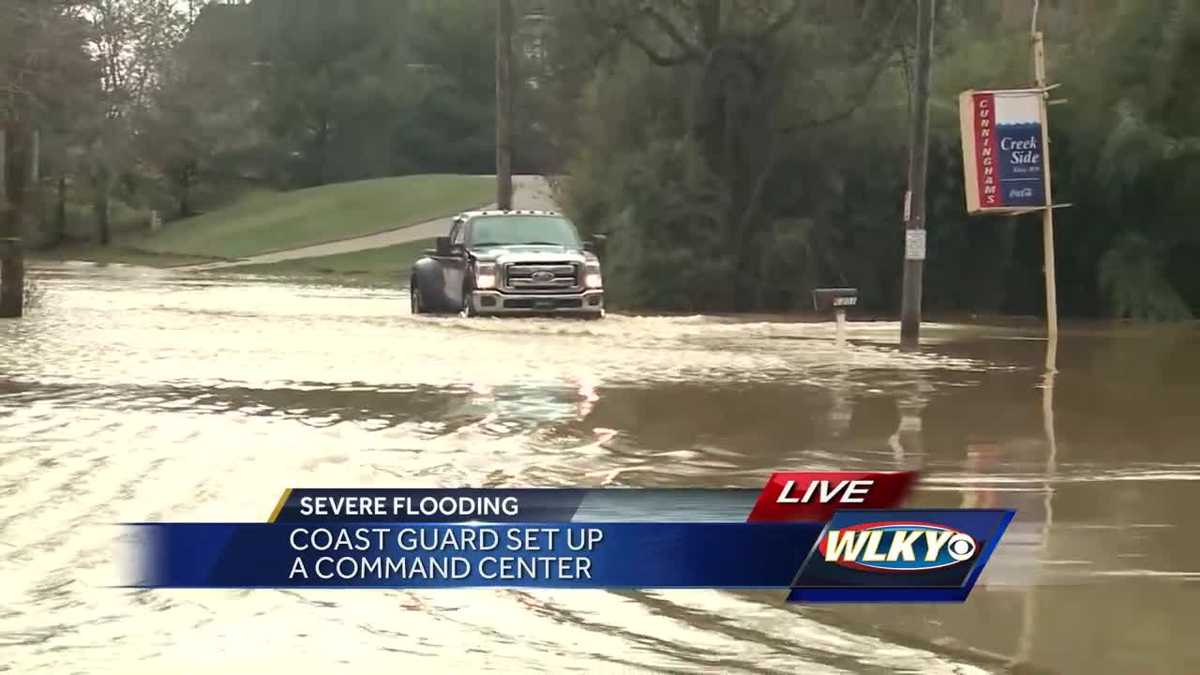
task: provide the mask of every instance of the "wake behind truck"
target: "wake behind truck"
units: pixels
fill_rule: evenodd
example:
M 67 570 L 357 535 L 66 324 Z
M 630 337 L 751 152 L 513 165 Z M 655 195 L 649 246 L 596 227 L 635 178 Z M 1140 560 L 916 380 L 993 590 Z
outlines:
M 411 313 L 457 313 L 465 317 L 483 315 L 570 315 L 586 318 L 601 318 L 605 313 L 602 273 L 596 251 L 604 239 L 600 234 L 585 243 L 569 219 L 555 212 L 527 210 L 480 210 L 461 213 L 454 218 L 447 236 L 437 238 L 435 249 L 429 250 L 413 264 L 410 282 Z

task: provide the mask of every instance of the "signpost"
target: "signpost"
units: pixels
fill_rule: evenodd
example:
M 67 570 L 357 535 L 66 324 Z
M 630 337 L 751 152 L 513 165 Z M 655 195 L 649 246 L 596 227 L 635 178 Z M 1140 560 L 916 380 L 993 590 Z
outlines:
M 1051 180 L 1049 158 L 1049 147 L 1047 125 L 1043 123 L 1041 133 L 1043 151 L 1045 204 L 1043 211 L 1044 268 L 1046 287 L 1047 335 L 1054 341 L 1057 337 L 1058 327 L 1053 216 L 1053 206 L 1051 198 Z M 1046 82 L 1043 33 L 1036 30 L 1037 6 L 1035 1 L 1032 29 L 1032 42 L 1036 85 L 1043 90 L 1040 102 L 1041 117 L 1045 121 L 1047 104 L 1045 95 L 1049 88 Z
M 959 96 L 960 130 L 962 140 L 965 194 L 968 213 L 1012 215 L 1041 211 L 1043 219 L 1044 267 L 1048 337 L 1055 339 L 1058 331 L 1052 199 L 1047 120 L 1047 93 L 1056 86 L 1046 83 L 1043 34 L 1036 30 L 1037 6 L 1035 1 L 1031 35 L 1035 82 L 1034 88 L 999 90 L 967 90 Z

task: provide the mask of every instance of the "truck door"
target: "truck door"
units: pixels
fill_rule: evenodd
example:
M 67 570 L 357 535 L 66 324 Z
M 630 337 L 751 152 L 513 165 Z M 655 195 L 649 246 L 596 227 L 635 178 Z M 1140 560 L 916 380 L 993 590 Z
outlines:
M 463 289 L 468 263 L 465 244 L 465 235 L 466 225 L 462 222 L 456 222 L 449 235 L 451 248 L 451 256 L 440 259 L 442 272 L 444 293 L 450 308 L 462 307 L 464 302 Z

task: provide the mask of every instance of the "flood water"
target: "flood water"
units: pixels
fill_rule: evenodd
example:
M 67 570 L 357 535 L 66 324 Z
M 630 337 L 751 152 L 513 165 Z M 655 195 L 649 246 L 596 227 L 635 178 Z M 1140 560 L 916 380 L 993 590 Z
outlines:
M 838 345 L 830 325 L 688 317 L 611 316 L 600 322 L 409 317 L 406 291 L 303 286 L 268 279 L 70 264 L 32 269 L 42 297 L 25 319 L 0 323 L 0 672 L 310 672 L 407 667 L 569 670 L 653 669 L 759 672 L 991 672 L 1200 673 L 1200 328 L 1065 326 L 1048 375 L 1047 344 L 1035 330 L 927 325 L 922 352 L 900 353 L 895 323 L 851 323 L 848 344 Z M 924 472 L 912 506 L 1016 507 L 1018 515 L 979 585 L 964 606 L 789 606 L 780 592 L 440 591 L 136 591 L 113 589 L 113 522 L 154 520 L 263 521 L 285 487 L 626 486 L 759 487 L 773 469 L 903 469 Z

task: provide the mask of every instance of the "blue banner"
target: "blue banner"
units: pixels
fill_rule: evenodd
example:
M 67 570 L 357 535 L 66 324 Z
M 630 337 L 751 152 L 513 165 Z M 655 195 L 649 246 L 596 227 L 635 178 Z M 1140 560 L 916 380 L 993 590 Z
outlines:
M 1045 202 L 1042 149 L 1041 124 L 1035 121 L 1011 123 L 1004 123 L 1003 119 L 998 117 L 995 134 L 999 152 L 997 156 L 1001 194 L 1001 203 L 1005 206 L 1043 206 Z
M 821 524 L 667 523 L 533 523 L 488 525 L 343 523 L 334 525 L 224 524 L 134 524 L 140 552 L 139 563 L 125 585 L 140 587 L 239 588 L 310 588 L 314 587 L 365 588 L 546 587 L 561 588 L 787 588 L 822 528 Z
M 146 523 L 129 525 L 137 550 L 136 562 L 121 585 L 148 588 L 450 588 L 483 587 L 668 589 L 673 588 L 793 588 L 790 599 L 821 601 L 939 600 L 952 601 L 965 599 L 1014 512 L 1001 510 L 957 510 L 943 511 L 863 510 L 837 512 L 829 523 L 663 522 L 537 522 L 453 523 L 403 522 Z

